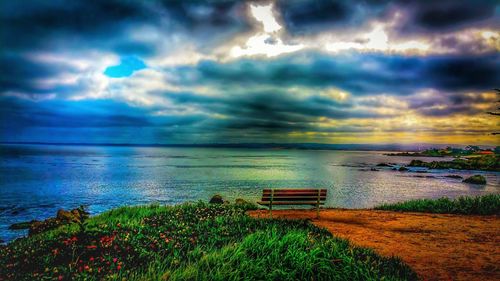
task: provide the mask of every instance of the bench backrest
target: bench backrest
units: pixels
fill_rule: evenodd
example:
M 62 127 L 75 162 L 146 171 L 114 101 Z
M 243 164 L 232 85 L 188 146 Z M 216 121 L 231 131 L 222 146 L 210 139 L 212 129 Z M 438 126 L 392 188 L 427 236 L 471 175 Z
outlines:
M 262 196 L 262 202 L 266 202 L 270 205 L 295 205 L 299 204 L 310 205 L 323 205 L 327 195 L 327 189 L 314 189 L 264 189 Z

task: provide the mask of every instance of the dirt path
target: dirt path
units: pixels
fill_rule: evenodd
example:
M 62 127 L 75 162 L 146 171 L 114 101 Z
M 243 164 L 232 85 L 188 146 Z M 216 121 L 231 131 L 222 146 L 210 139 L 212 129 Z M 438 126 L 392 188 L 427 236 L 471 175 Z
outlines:
M 415 270 L 425 280 L 500 280 L 500 217 L 494 216 L 470 216 L 412 213 L 401 213 L 384 211 L 327 209 L 321 211 L 320 219 L 315 219 L 315 211 L 303 210 L 287 210 L 273 211 L 273 217 L 298 218 L 311 218 L 314 224 L 327 229 L 332 233 L 337 236 L 349 239 L 354 244 L 375 249 L 379 254 L 387 256 L 399 256 Z M 249 214 L 256 217 L 268 217 L 268 211 L 253 211 Z

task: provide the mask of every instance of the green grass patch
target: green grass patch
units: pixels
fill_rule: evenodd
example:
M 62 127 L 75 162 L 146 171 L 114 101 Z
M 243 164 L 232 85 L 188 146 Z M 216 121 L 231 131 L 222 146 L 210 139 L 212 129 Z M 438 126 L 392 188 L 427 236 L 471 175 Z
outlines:
M 89 219 L 82 232 L 77 225 L 67 226 L 15 241 L 0 248 L 0 280 L 124 280 L 215 280 L 416 280 L 417 276 L 409 267 L 396 258 L 384 258 L 367 249 L 352 246 L 345 240 L 333 237 L 326 230 L 319 228 L 304 220 L 256 219 L 244 214 L 252 205 L 218 205 L 199 202 L 169 207 L 157 205 L 119 208 Z
M 404 202 L 392 204 L 385 204 L 377 207 L 374 209 L 381 210 L 409 212 L 441 213 L 452 214 L 477 215 L 500 215 L 500 194 L 490 194 L 492 195 L 487 195 L 475 197 L 459 197 L 453 200 L 444 197 L 436 200 L 428 199 L 422 199 L 412 200 Z

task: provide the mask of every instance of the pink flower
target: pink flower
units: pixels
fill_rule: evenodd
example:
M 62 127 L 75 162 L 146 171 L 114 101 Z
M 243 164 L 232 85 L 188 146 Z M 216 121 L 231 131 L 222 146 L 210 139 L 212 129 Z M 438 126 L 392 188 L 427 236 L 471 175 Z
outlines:
M 113 262 L 116 263 L 117 262 L 117 258 L 113 258 Z

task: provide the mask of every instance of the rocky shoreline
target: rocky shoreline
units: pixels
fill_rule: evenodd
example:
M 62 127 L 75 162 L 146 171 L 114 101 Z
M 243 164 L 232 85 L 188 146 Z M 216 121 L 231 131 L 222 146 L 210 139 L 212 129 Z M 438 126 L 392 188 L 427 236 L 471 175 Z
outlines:
M 75 223 L 82 225 L 89 216 L 89 214 L 86 210 L 84 206 L 79 207 L 71 210 L 66 210 L 62 209 L 58 210 L 56 216 L 42 221 L 34 220 L 18 223 L 13 224 L 8 228 L 12 230 L 17 230 L 28 229 L 28 236 L 36 234 L 68 224 Z

